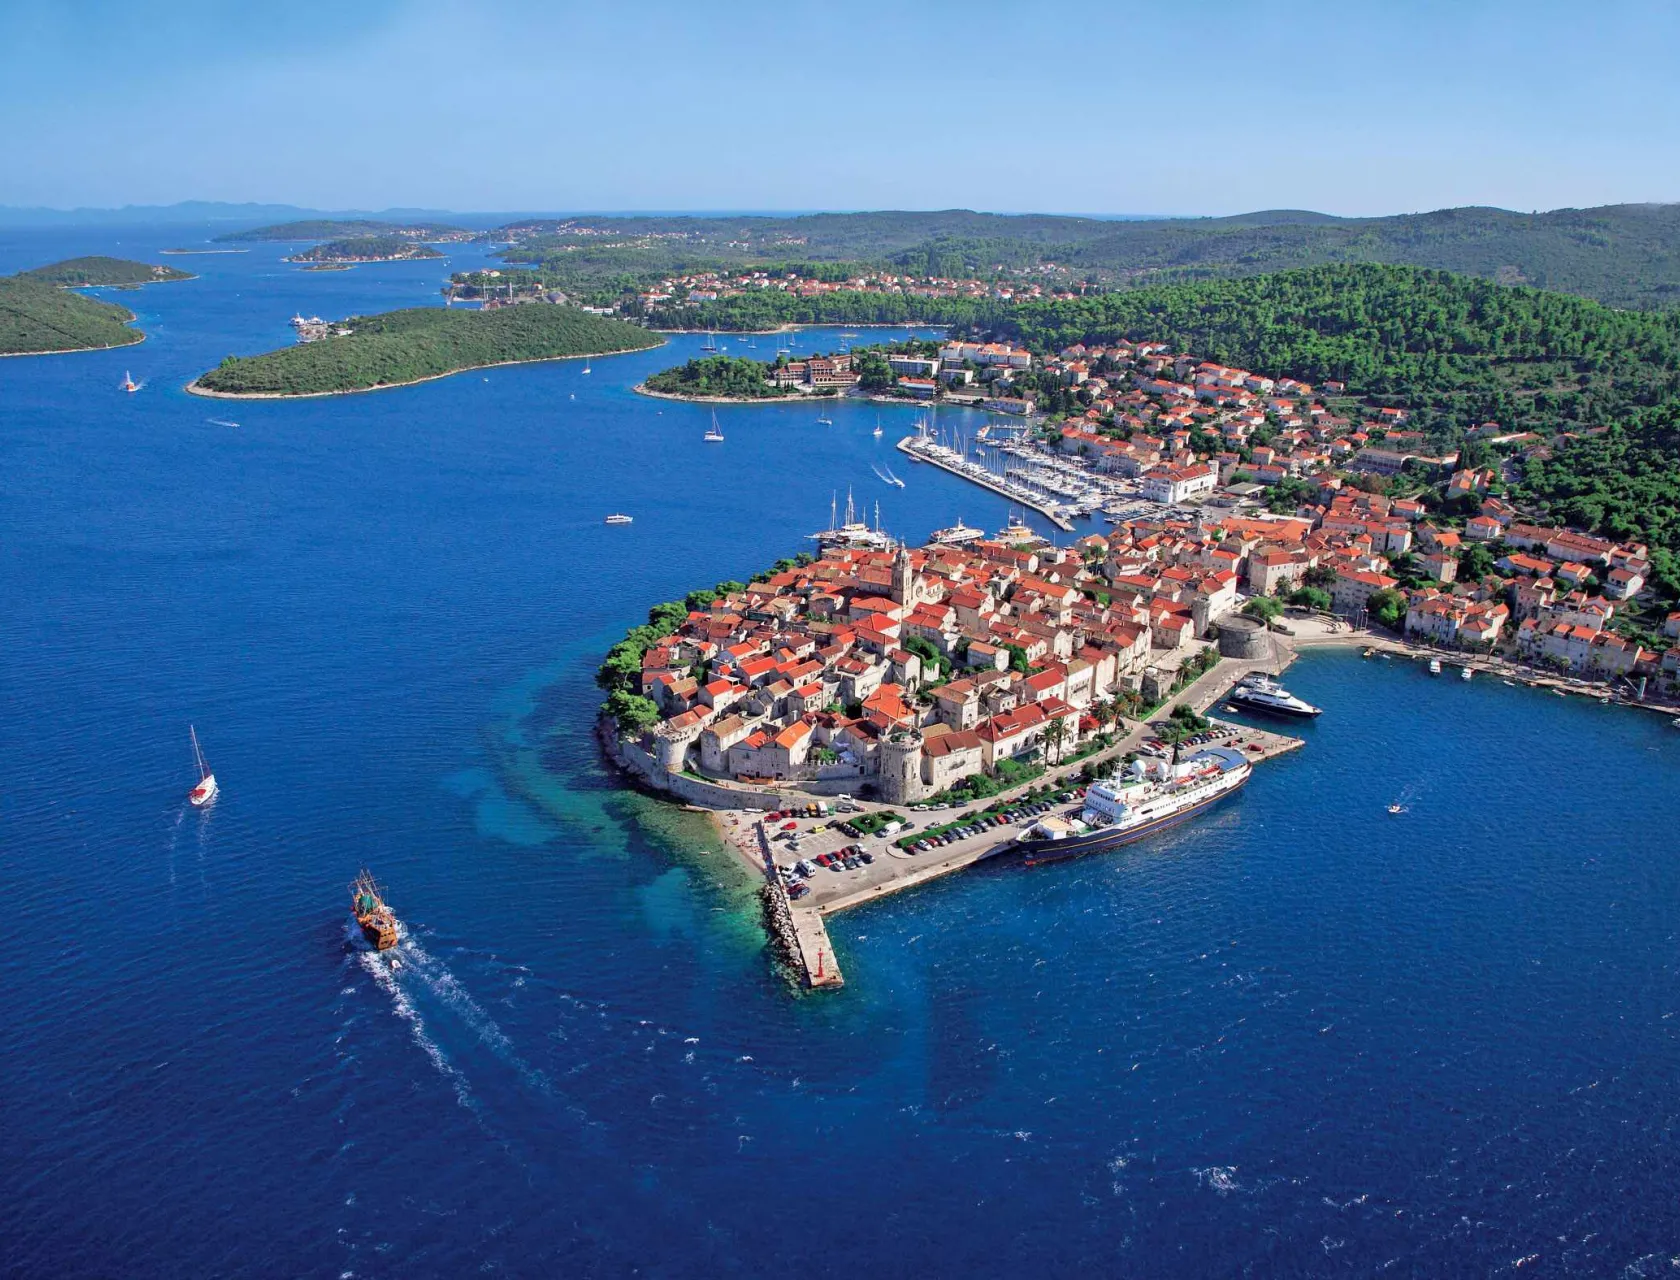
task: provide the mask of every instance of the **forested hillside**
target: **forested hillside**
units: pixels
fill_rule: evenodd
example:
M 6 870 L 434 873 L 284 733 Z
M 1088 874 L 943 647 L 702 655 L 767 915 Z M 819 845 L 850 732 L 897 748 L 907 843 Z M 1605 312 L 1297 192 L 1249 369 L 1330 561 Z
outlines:
M 135 318 L 126 308 L 91 299 L 56 285 L 17 277 L 0 277 L 0 354 L 8 355 L 102 348 L 129 345 L 143 341 L 144 335 L 128 325 Z
M 1528 214 L 1477 207 L 1373 218 L 1345 219 L 1299 210 L 1270 210 L 1230 217 L 1115 220 L 1038 215 L 1012 216 L 963 211 L 826 214 L 798 217 L 602 217 L 527 221 L 500 228 L 490 237 L 509 240 L 508 261 L 540 266 L 566 276 L 565 284 L 636 284 L 653 275 L 790 260 L 864 261 L 918 275 L 988 278 L 1002 270 L 1054 281 L 1120 287 L 1246 276 L 1313 265 L 1368 262 L 1431 267 L 1592 297 L 1614 306 L 1650 309 L 1680 303 L 1680 205 L 1623 205 Z
M 1311 382 L 1336 379 L 1355 392 L 1420 411 L 1420 423 L 1441 433 L 1488 420 L 1546 431 L 1603 423 L 1680 392 L 1680 313 L 1620 312 L 1580 298 L 1418 268 L 1368 265 L 1320 267 L 1244 279 L 1135 290 L 1001 309 L 982 318 L 989 330 L 1047 349 L 1121 339 L 1162 341 L 1205 358 Z

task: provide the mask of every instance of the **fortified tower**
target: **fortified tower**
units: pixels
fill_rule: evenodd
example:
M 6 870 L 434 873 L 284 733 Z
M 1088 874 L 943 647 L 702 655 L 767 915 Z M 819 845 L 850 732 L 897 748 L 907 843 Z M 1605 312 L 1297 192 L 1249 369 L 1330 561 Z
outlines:
M 919 799 L 923 788 L 921 777 L 922 741 L 919 733 L 897 732 L 884 739 L 878 748 L 880 766 L 878 788 L 882 798 L 888 804 L 907 804 Z

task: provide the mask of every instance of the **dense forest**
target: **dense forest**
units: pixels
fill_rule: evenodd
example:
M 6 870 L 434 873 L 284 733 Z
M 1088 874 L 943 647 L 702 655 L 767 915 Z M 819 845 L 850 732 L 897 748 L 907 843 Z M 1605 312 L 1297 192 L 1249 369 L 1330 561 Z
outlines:
M 768 399 L 798 395 L 794 389 L 773 386 L 765 380 L 769 366 L 756 360 L 721 355 L 689 360 L 684 364 L 649 376 L 644 383 L 646 389 L 666 394 L 694 396 L 716 396 L 746 399 Z
M 1476 206 L 1378 218 L 1346 219 L 1299 210 L 1272 210 L 1221 218 L 1111 219 L 983 214 L 966 211 L 824 214 L 799 217 L 654 217 L 545 220 L 508 225 L 488 237 L 511 240 L 508 260 L 566 269 L 573 284 L 644 281 L 653 275 L 801 258 L 817 261 L 865 261 L 916 274 L 989 277 L 1001 271 L 1120 287 L 1247 276 L 1313 265 L 1365 262 L 1430 267 L 1586 296 L 1620 307 L 1659 308 L 1680 302 L 1680 205 L 1622 205 L 1527 214 Z
M 1448 439 L 1460 428 L 1486 421 L 1545 431 L 1597 425 L 1680 392 L 1680 312 L 1620 312 L 1580 298 L 1419 268 L 1363 265 L 1320 267 L 1237 280 L 1166 286 L 1000 309 L 978 327 L 1045 349 L 1121 339 L 1152 340 L 1220 362 L 1311 382 L 1335 379 L 1354 392 L 1415 410 L 1423 426 Z
M 366 219 L 312 219 L 265 226 L 217 236 L 215 242 L 271 242 L 324 240 L 355 237 L 401 235 L 407 238 L 427 239 L 465 235 L 465 229 L 445 224 L 405 224 Z
M 168 267 L 103 256 L 86 256 L 63 261 L 19 273 L 18 278 L 66 287 L 105 286 L 125 286 L 192 279 L 191 273 Z
M 658 345 L 660 338 L 639 327 L 565 306 L 533 304 L 481 312 L 418 307 L 348 320 L 350 336 L 334 336 L 252 357 L 229 357 L 196 380 L 194 387 L 217 392 L 250 395 L 307 395 L 372 389 L 499 363 L 638 350 Z
M 311 247 L 287 258 L 289 262 L 322 263 L 380 261 L 441 258 L 443 254 L 428 245 L 399 236 L 369 236 L 338 239 Z
M 19 277 L 0 277 L 0 355 L 8 355 L 102 348 L 130 345 L 143 341 L 144 334 L 128 326 L 136 318 L 126 308 L 89 298 L 57 285 Z
M 1563 441 L 1557 448 L 1527 460 L 1517 497 L 1535 506 L 1550 519 L 1617 539 L 1643 541 L 1653 548 L 1655 579 L 1671 599 L 1680 593 L 1680 398 L 1639 412 L 1605 432 Z

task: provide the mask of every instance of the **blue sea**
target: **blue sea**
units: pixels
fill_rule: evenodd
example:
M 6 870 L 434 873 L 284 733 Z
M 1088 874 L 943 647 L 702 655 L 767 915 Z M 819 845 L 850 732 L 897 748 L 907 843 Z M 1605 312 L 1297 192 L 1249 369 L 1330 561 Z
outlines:
M 906 1275 L 1669 1275 L 1680 1252 L 1680 936 L 1680 735 L 1665 719 L 1335 651 L 1304 657 L 1289 684 L 1326 710 L 1300 753 L 1260 768 L 1247 790 L 1192 825 L 1124 853 L 1034 869 L 986 867 L 831 920 L 847 988 L 818 998 L 789 990 L 768 957 L 749 891 L 703 820 L 616 787 L 588 734 L 599 654 L 652 604 L 796 553 L 849 488 L 891 530 L 917 539 L 958 518 L 1001 527 L 1003 502 L 891 452 L 914 411 L 842 405 L 825 428 L 809 405 L 719 409 L 725 444 L 701 443 L 710 410 L 635 397 L 636 380 L 698 350 L 691 336 L 647 354 L 472 372 L 410 389 L 287 404 L 194 399 L 182 385 L 222 357 L 289 343 L 289 317 L 438 304 L 445 263 L 407 263 L 303 274 L 270 245 L 240 255 L 156 258 L 206 229 L 0 230 L 0 272 L 88 252 L 144 257 L 201 272 L 199 280 L 115 295 L 139 312 L 145 344 L 104 353 L 0 361 L 0 1272 L 15 1276 Z M 377 872 L 409 931 L 395 970 L 346 945 L 346 884 L 363 865 Z M 223 788 L 212 809 L 189 809 L 193 723 Z

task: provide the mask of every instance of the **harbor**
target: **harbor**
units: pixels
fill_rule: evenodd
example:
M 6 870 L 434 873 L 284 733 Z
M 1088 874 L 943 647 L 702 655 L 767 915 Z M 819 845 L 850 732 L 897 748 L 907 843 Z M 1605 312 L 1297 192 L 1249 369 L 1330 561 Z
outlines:
M 958 451 L 935 442 L 923 434 L 901 438 L 896 447 L 913 460 L 930 464 L 1006 498 L 1012 502 L 1041 514 L 1062 532 L 1073 532 L 1075 528 L 1069 511 L 1061 504 L 1021 483 L 995 473 L 980 464 L 968 461 Z
M 873 860 L 849 869 L 819 870 L 800 899 L 789 898 L 787 883 L 800 865 L 821 866 L 829 857 L 859 845 L 858 838 L 839 830 L 840 819 L 792 817 L 814 801 L 790 788 L 782 810 L 739 809 L 716 813 L 718 828 L 739 858 L 766 878 L 767 922 L 801 985 L 816 990 L 843 987 L 842 969 L 824 922 L 834 914 L 929 884 L 1007 852 L 1026 824 L 993 827 L 923 854 L 904 851 L 895 841 L 912 827 L 893 832 L 891 837 L 861 841 Z M 1302 749 L 1303 739 L 1213 713 L 1239 682 L 1256 674 L 1275 676 L 1295 661 L 1295 651 L 1280 641 L 1261 659 L 1223 661 L 1171 699 L 1172 706 L 1185 705 L 1205 715 L 1217 740 L 1258 765 Z M 984 813 L 1004 809 L 1045 787 L 1079 788 L 1082 768 L 1104 769 L 1147 747 L 1164 721 L 1159 713 L 1154 719 L 1135 721 L 1106 749 L 1074 764 L 1053 767 L 1044 777 L 969 804 L 936 806 L 932 810 L 867 801 L 855 802 L 856 816 L 899 813 L 922 829 L 962 824 Z M 1147 841 L 1133 848 L 1089 857 L 1148 857 Z

